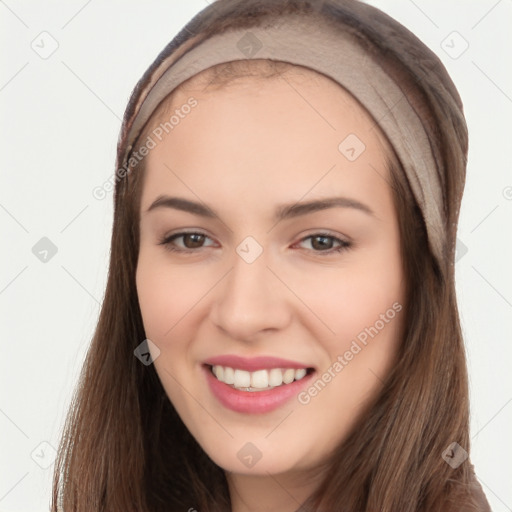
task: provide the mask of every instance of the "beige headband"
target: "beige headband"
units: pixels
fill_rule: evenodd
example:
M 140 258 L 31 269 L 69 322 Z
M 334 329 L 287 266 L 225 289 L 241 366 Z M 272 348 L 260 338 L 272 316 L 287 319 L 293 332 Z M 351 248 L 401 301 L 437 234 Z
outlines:
M 303 66 L 328 76 L 350 92 L 371 114 L 391 143 L 402 165 L 416 200 L 424 216 L 431 250 L 438 261 L 442 261 L 445 238 L 443 218 L 442 188 L 428 138 L 421 121 L 396 82 L 371 58 L 368 52 L 349 34 L 326 22 L 312 21 L 305 17 L 296 14 L 279 17 L 279 22 L 263 28 L 234 29 L 212 36 L 189 48 L 178 58 L 173 54 L 152 73 L 146 96 L 142 95 L 123 142 L 127 145 L 122 163 L 126 165 L 132 147 L 147 122 L 162 100 L 183 82 L 202 71 L 215 65 L 231 61 L 250 59 L 270 59 Z

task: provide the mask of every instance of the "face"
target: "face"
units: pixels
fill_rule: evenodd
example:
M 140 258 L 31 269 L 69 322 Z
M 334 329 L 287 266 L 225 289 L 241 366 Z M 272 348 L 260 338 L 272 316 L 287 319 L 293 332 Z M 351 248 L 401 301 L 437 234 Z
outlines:
M 173 111 L 193 96 L 198 103 L 148 154 L 141 198 L 140 245 L 136 282 L 146 336 L 151 341 L 155 367 L 166 393 L 190 432 L 216 464 L 235 474 L 258 475 L 305 472 L 324 460 L 351 430 L 364 407 L 379 393 L 396 355 L 401 330 L 404 289 L 398 225 L 386 162 L 387 145 L 369 116 L 350 95 L 330 79 L 311 71 L 265 80 L 247 79 L 215 91 L 179 90 L 173 99 Z

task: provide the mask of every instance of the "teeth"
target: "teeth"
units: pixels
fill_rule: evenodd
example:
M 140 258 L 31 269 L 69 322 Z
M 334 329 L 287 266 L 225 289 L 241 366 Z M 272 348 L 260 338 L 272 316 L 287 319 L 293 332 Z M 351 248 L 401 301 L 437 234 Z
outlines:
M 224 368 L 221 366 L 218 366 L 214 367 L 214 372 L 215 376 L 221 381 L 224 381 Z
M 250 387 L 251 385 L 251 374 L 247 371 L 240 370 L 236 369 L 234 372 L 234 387 L 240 388 L 243 387 Z
M 297 369 L 288 368 L 286 369 L 275 368 L 268 370 L 258 370 L 253 372 L 215 365 L 212 368 L 212 372 L 218 380 L 232 386 L 232 387 L 246 391 L 251 391 L 271 389 L 284 384 L 289 384 L 295 380 L 300 380 L 306 376 L 307 370 L 303 368 Z
M 260 389 L 267 388 L 269 385 L 269 379 L 267 370 L 258 370 L 260 371 L 253 372 L 251 375 L 251 387 Z
M 297 369 L 295 372 L 295 377 L 294 375 L 295 380 L 301 380 L 306 374 L 306 369 L 302 369 Z
M 234 384 L 234 371 L 233 369 L 229 367 L 225 367 L 224 370 L 224 377 L 223 382 L 225 382 L 227 384 Z
M 281 369 L 271 369 L 269 372 L 269 385 L 273 387 L 278 386 L 280 386 L 283 382 L 283 373 Z
M 295 370 L 291 369 L 286 369 L 283 374 L 283 383 L 287 384 L 292 383 L 295 377 Z

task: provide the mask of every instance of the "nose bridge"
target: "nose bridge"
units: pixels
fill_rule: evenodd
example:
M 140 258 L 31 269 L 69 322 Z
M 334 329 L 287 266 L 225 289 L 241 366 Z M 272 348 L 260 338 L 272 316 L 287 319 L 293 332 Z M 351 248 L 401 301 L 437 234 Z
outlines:
M 212 311 L 212 319 L 215 324 L 234 338 L 243 340 L 251 338 L 263 330 L 283 328 L 289 320 L 289 312 L 286 299 L 275 276 L 268 268 L 268 256 L 264 250 L 254 259 L 246 258 L 244 252 L 240 252 L 240 248 L 247 249 L 242 242 L 232 260 L 232 268 L 215 296 L 215 301 Z

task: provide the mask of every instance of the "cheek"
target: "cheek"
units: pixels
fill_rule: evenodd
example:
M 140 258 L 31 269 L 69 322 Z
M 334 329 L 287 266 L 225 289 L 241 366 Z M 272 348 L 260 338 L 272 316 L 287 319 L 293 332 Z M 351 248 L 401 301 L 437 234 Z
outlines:
M 315 315 L 310 324 L 329 359 L 329 364 L 332 364 L 347 353 L 346 362 L 350 364 L 350 370 L 342 372 L 356 379 L 369 377 L 368 368 L 374 368 L 376 373 L 382 374 L 387 371 L 396 352 L 401 333 L 405 289 L 400 255 L 397 246 L 391 242 L 382 245 L 381 250 L 361 251 L 346 259 L 347 265 L 338 269 L 332 268 L 313 275 L 302 274 L 298 294 L 302 294 L 304 301 Z
M 324 332 L 328 334 L 327 327 L 338 339 L 353 338 L 361 331 L 377 322 L 397 302 L 403 305 L 403 290 L 402 275 L 399 268 L 389 268 L 384 269 L 361 265 L 358 269 L 353 267 L 346 271 L 334 271 L 323 276 L 316 275 L 306 279 L 302 278 L 303 297 L 308 297 L 307 303 L 313 312 L 322 320 L 325 325 Z M 394 313 L 390 312 L 387 316 L 394 318 Z
M 147 337 L 161 343 L 168 339 L 184 317 L 190 312 L 199 301 L 204 292 L 205 284 L 200 275 L 184 272 L 179 269 L 169 270 L 165 264 L 159 262 L 159 258 L 141 251 L 136 276 L 137 290 L 140 308 Z
M 395 360 L 401 336 L 404 315 L 402 271 L 398 261 L 392 263 L 388 259 L 388 265 L 384 266 L 361 262 L 361 265 L 353 266 L 346 272 L 332 272 L 328 279 L 308 279 L 311 301 L 307 304 L 318 314 L 324 325 L 314 319 L 316 338 L 321 344 L 325 355 L 324 364 L 319 370 L 318 377 L 299 397 L 299 402 L 309 408 L 310 414 L 303 422 L 309 423 L 309 418 L 322 417 L 332 436 L 341 439 L 350 431 L 362 410 L 381 388 L 383 380 L 390 371 Z M 330 446 L 327 440 L 323 449 L 327 452 Z M 315 429 L 315 421 L 311 419 L 310 429 Z
M 177 382 L 185 382 L 191 367 L 187 363 L 190 354 L 188 342 L 197 323 L 190 321 L 199 310 L 201 296 L 205 293 L 202 289 L 199 276 L 176 269 L 170 270 L 168 265 L 161 261 L 161 256 L 149 250 L 145 253 L 142 249 L 139 259 L 136 276 L 137 293 L 146 337 L 158 347 L 160 354 L 155 358 L 154 366 L 168 397 L 182 412 L 188 409 L 188 403 Z

